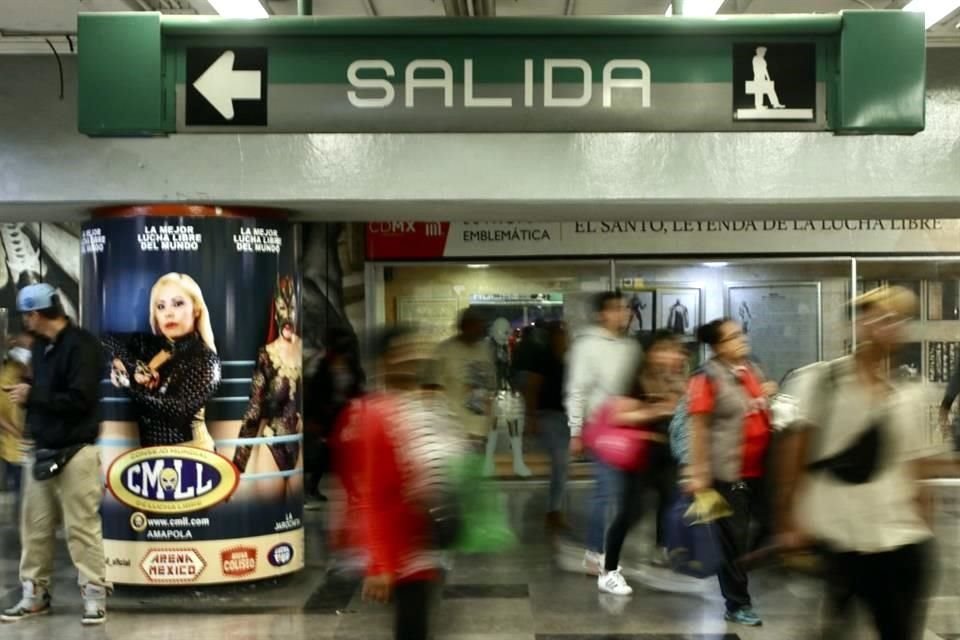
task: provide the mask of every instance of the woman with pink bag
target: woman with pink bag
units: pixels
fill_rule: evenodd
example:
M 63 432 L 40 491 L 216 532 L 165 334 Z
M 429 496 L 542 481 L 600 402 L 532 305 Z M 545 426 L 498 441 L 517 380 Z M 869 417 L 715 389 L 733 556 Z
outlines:
M 597 578 L 600 592 L 621 596 L 632 595 L 632 590 L 620 572 L 619 559 L 626 536 L 643 515 L 645 494 L 649 488 L 658 492 L 657 545 L 662 547 L 663 539 L 661 520 L 674 491 L 675 466 L 669 449 L 667 431 L 671 418 L 684 391 L 686 355 L 678 335 L 668 331 L 657 331 L 649 340 L 629 397 L 615 397 L 601 408 L 587 429 L 585 440 L 596 456 L 620 470 L 623 489 L 617 515 L 607 533 L 604 572 Z

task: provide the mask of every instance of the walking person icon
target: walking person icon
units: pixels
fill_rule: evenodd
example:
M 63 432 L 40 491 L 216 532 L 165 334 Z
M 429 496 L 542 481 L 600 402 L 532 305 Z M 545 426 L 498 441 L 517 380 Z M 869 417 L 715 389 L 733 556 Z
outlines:
M 816 68 L 817 52 L 816 45 L 812 43 L 769 43 L 757 42 L 735 44 L 733 48 L 733 95 L 734 119 L 740 121 L 814 121 L 816 117 L 816 107 L 823 94 L 818 85 Z
M 753 80 L 746 83 L 746 93 L 754 95 L 755 109 L 760 110 L 767 108 L 764 99 L 768 98 L 771 105 L 774 109 L 783 109 L 787 108 L 780 101 L 775 88 L 775 83 L 770 76 L 766 59 L 767 47 L 760 46 L 756 48 L 756 54 L 753 58 L 752 64 L 753 68 Z

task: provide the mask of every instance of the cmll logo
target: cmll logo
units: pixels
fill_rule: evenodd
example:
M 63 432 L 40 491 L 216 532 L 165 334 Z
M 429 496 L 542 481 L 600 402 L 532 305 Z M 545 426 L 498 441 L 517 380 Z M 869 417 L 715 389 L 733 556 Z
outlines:
M 183 513 L 207 509 L 229 498 L 237 488 L 239 475 L 232 462 L 216 453 L 192 447 L 172 446 L 160 446 L 135 450 L 121 456 L 112 463 L 107 474 L 108 487 L 119 502 L 137 510 L 152 513 Z

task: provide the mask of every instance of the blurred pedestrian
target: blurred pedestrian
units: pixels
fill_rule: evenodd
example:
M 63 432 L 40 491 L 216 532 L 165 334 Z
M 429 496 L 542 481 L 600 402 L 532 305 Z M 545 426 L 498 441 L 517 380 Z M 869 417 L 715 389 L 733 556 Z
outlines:
M 359 344 L 352 331 L 344 329 L 331 329 L 327 334 L 325 344 L 326 351 L 308 385 L 304 401 L 305 422 L 307 426 L 304 436 L 304 469 L 306 476 L 307 509 L 312 508 L 327 500 L 320 490 L 320 481 L 331 468 L 331 448 L 329 443 L 339 416 L 351 399 L 362 396 L 365 383 L 365 375 L 360 361 Z
M 21 491 L 22 483 L 22 467 L 26 460 L 25 419 L 25 411 L 21 405 L 13 403 L 7 394 L 0 394 L 0 455 L 5 467 L 5 484 L 7 491 L 14 495 L 14 511 L 18 523 L 22 499 Z M 24 333 L 10 338 L 8 351 L 0 368 L 0 388 L 6 387 L 29 381 L 31 377 L 30 370 L 32 339 L 29 334 Z
M 631 377 L 637 366 L 639 355 L 639 343 L 625 336 L 631 315 L 621 291 L 607 291 L 596 295 L 593 302 L 595 323 L 573 342 L 569 358 L 565 400 L 571 437 L 570 449 L 573 456 L 580 456 L 584 452 L 582 433 L 584 423 L 609 397 L 627 394 L 631 385 Z M 597 461 L 595 465 L 596 486 L 590 506 L 586 550 L 582 566 L 589 575 L 600 576 L 604 567 L 604 553 L 608 514 L 620 500 L 620 476 L 616 469 Z
M 779 460 L 781 499 L 778 511 L 782 545 L 799 550 L 815 544 L 827 553 L 827 603 L 824 638 L 848 638 L 851 606 L 855 601 L 867 607 L 880 640 L 916 640 L 923 637 L 926 603 L 932 566 L 933 536 L 919 480 L 925 475 L 923 458 L 932 454 L 920 441 L 916 419 L 925 406 L 917 388 L 893 382 L 887 363 L 906 339 L 905 327 L 916 310 L 916 296 L 906 288 L 890 287 L 868 292 L 855 300 L 857 348 L 854 355 L 810 366 L 794 375 L 784 392 L 795 400 L 797 414 L 791 424 Z
M 409 330 L 402 327 L 388 330 L 377 340 L 377 381 L 379 389 L 352 403 L 339 439 L 355 457 L 342 461 L 351 467 L 361 498 L 361 511 L 365 532 L 364 543 L 369 559 L 363 593 L 365 599 L 380 602 L 395 601 L 394 637 L 399 640 L 425 640 L 428 636 L 430 602 L 442 559 L 435 548 L 436 519 L 430 507 L 432 495 L 443 483 L 447 465 L 462 439 L 462 435 L 446 409 L 446 404 L 435 392 L 423 390 L 421 373 L 429 352 L 422 340 Z
M 693 494 L 713 487 L 730 504 L 733 514 L 717 521 L 725 563 L 718 576 L 726 607 L 725 620 L 749 626 L 761 626 L 762 620 L 753 610 L 746 571 L 737 564 L 737 560 L 749 551 L 751 524 L 765 513 L 763 485 L 764 463 L 772 435 L 768 397 L 776 393 L 776 383 L 766 381 L 750 357 L 750 345 L 739 324 L 724 317 L 698 328 L 698 339 L 709 346 L 713 355 L 690 380 L 687 396 L 691 441 L 691 459 L 688 488 Z
M 641 365 L 635 377 L 629 402 L 623 404 L 615 422 L 619 424 L 641 427 L 651 436 L 642 467 L 635 470 L 619 472 L 623 489 L 618 512 L 607 534 L 604 573 L 597 579 L 600 591 L 619 596 L 631 595 L 633 591 L 620 572 L 619 565 L 621 550 L 628 534 L 640 520 L 644 513 L 648 490 L 652 489 L 657 493 L 656 520 L 656 547 L 664 547 L 664 514 L 675 492 L 675 467 L 668 443 L 668 429 L 678 402 L 684 392 L 684 376 L 686 355 L 678 335 L 666 330 L 658 330 L 648 339 Z
M 550 321 L 543 324 L 543 332 L 546 337 L 545 344 L 535 344 L 532 330 L 523 341 L 531 343 L 525 348 L 526 358 L 517 366 L 522 366 L 524 371 L 522 378 L 526 412 L 526 431 L 540 440 L 549 457 L 551 467 L 546 525 L 548 532 L 555 535 L 569 529 L 563 509 L 564 496 L 568 474 L 570 447 L 570 431 L 563 403 L 563 385 L 566 367 L 566 355 L 568 348 L 568 337 L 565 325 L 559 321 Z
M 444 393 L 451 411 L 455 414 L 463 433 L 472 441 L 477 450 L 483 450 L 493 422 L 493 400 L 496 389 L 496 366 L 493 348 L 485 338 L 487 334 L 484 318 L 478 309 L 469 306 L 460 316 L 457 335 L 441 343 L 437 348 L 431 363 L 430 384 Z

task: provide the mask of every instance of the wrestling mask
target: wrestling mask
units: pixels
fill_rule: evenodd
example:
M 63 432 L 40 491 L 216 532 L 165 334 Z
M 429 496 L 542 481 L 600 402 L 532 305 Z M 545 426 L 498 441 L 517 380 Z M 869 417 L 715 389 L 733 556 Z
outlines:
M 274 301 L 274 319 L 279 333 L 283 336 L 284 330 L 288 328 L 293 334 L 297 334 L 298 324 L 298 315 L 297 300 L 295 292 L 294 282 L 291 276 L 278 277 Z

